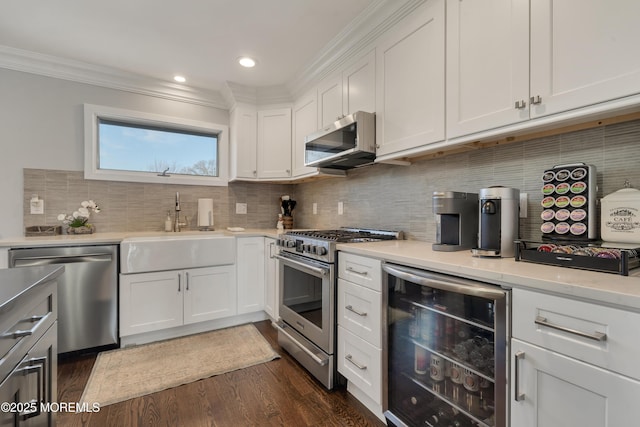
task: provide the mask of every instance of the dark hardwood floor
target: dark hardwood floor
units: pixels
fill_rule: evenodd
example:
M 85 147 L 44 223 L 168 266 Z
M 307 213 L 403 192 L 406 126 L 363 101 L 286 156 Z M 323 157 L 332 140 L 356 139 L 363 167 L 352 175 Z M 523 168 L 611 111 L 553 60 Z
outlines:
M 102 407 L 99 412 L 87 413 L 57 413 L 58 426 L 185 426 L 343 426 L 384 426 L 384 424 L 348 393 L 344 387 L 329 392 L 312 377 L 278 345 L 276 332 L 268 320 L 254 324 L 280 355 L 280 359 L 123 402 Z M 96 356 L 92 355 L 60 361 L 58 368 L 58 402 L 78 402 L 91 372 Z

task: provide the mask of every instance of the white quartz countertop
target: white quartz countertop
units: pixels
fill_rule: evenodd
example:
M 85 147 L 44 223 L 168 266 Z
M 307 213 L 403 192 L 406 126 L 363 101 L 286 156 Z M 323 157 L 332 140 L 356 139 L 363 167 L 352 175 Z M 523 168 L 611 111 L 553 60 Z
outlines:
M 627 277 L 621 275 L 542 265 L 522 261 L 518 262 L 511 258 L 481 258 L 471 256 L 470 251 L 444 252 L 432 251 L 431 243 L 406 240 L 364 243 L 338 244 L 338 250 L 375 258 L 390 262 L 478 280 L 506 287 L 522 287 L 623 308 L 640 312 L 640 268 Z M 86 235 L 66 235 L 42 237 L 20 237 L 0 239 L 0 247 L 15 248 L 41 246 L 60 246 L 106 244 L 118 244 L 127 238 L 146 237 L 198 236 L 217 235 L 242 237 L 263 236 L 276 238 L 278 234 L 276 229 L 249 229 L 239 232 L 232 232 L 225 229 L 205 232 L 195 231 L 185 231 L 178 233 L 156 232 L 125 232 L 97 233 Z
M 0 239 L 0 247 L 21 248 L 39 246 L 60 246 L 83 245 L 108 244 L 118 244 L 123 240 L 128 238 L 161 237 L 192 236 L 196 237 L 211 236 L 230 236 L 247 237 L 256 236 L 277 237 L 277 229 L 248 229 L 238 232 L 232 232 L 225 229 L 210 231 L 205 231 L 189 230 L 176 233 L 172 232 L 117 232 L 97 233 L 82 235 L 67 235 L 32 237 L 19 237 Z
M 431 243 L 416 241 L 401 240 L 351 244 L 338 244 L 338 250 L 380 259 L 386 261 L 443 273 L 451 274 L 513 288 L 520 287 L 562 295 L 575 299 L 589 300 L 593 302 L 640 311 L 640 270 L 628 276 L 544 265 L 521 261 L 516 261 L 512 258 L 485 258 L 473 257 L 469 251 L 447 252 L 432 251 Z

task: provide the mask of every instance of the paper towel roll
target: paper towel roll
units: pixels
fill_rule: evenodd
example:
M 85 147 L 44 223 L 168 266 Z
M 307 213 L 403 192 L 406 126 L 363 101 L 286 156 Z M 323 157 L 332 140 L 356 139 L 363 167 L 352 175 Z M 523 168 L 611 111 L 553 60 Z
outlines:
M 214 223 L 213 214 L 213 199 L 198 199 L 198 212 L 197 223 L 198 227 L 213 227 Z

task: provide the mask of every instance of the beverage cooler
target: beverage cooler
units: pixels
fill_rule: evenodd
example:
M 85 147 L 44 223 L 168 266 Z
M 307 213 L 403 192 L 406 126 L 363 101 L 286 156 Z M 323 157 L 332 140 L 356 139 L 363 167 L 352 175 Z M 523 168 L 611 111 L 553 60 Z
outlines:
M 385 416 L 389 425 L 402 426 L 505 427 L 508 419 L 507 397 L 508 389 L 509 302 L 510 292 L 497 286 L 387 263 L 383 265 L 388 294 L 388 309 L 386 315 L 386 365 Z

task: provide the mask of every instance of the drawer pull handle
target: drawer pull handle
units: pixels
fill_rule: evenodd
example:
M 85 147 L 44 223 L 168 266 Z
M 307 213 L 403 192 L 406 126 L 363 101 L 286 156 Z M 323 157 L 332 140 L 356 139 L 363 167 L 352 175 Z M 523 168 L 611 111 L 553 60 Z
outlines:
M 366 370 L 367 368 L 367 366 L 366 365 L 362 365 L 353 360 L 353 358 L 351 354 L 349 354 L 345 356 L 345 359 L 355 366 L 359 369 L 362 370 Z
M 515 371 L 514 388 L 514 392 L 515 396 L 514 397 L 516 402 L 522 401 L 526 398 L 524 393 L 520 393 L 519 389 L 520 379 L 520 374 L 519 361 L 525 358 L 525 353 L 522 351 L 517 351 L 514 356 L 515 360 L 514 361 Z
M 352 307 L 352 305 L 347 305 L 345 308 L 350 311 L 354 313 L 359 316 L 363 317 L 367 316 L 367 312 L 362 312 L 357 310 Z
M 354 268 L 350 266 L 346 268 L 346 270 L 352 273 L 364 276 L 367 276 L 368 274 L 368 272 L 366 271 L 359 271 L 354 269 Z
M 16 339 L 28 336 L 31 336 L 40 325 L 40 324 L 44 319 L 48 318 L 48 314 L 41 316 L 32 316 L 23 320 L 35 323 L 30 330 L 16 330 L 12 332 L 8 332 L 0 336 L 0 338 Z
M 24 337 L 29 336 L 33 334 L 33 329 L 31 330 L 18 330 L 12 333 L 10 333 L 3 335 L 3 338 L 8 338 L 15 339 Z
M 549 322 L 545 317 L 537 316 L 534 322 L 539 325 L 562 331 L 600 342 L 606 341 L 607 337 L 606 333 L 597 332 L 589 333 L 574 329 L 559 325 L 554 324 Z

